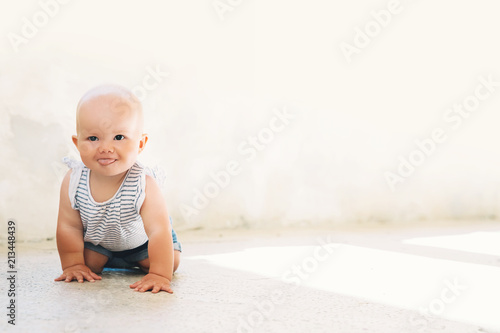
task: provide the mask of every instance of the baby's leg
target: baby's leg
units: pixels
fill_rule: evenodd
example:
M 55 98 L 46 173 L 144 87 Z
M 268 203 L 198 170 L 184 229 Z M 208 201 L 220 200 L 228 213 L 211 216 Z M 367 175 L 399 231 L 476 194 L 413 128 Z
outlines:
M 138 262 L 138 263 L 140 267 L 144 272 L 148 273 L 149 271 L 150 263 L 149 258 L 147 258 L 145 259 Z M 174 273 L 177 269 L 179 265 L 180 261 L 180 256 L 181 252 L 177 250 L 174 250 L 174 266 L 173 271 Z
M 86 266 L 88 266 L 94 273 L 99 274 L 101 273 L 104 267 L 108 260 L 108 257 L 105 255 L 94 251 L 87 248 L 85 248 L 84 251 L 84 258 Z

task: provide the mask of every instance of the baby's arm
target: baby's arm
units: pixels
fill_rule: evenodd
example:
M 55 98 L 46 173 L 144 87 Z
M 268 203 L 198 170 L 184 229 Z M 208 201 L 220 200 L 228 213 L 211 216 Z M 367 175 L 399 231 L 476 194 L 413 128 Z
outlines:
M 174 254 L 171 228 L 165 201 L 158 185 L 151 176 L 146 176 L 146 196 L 140 212 L 149 241 L 148 245 L 149 265 L 149 273 L 139 281 L 129 286 L 140 292 L 151 290 L 155 293 L 161 290 L 171 293 L 173 292 L 170 285 L 172 279 L 174 263 Z
M 62 275 L 55 279 L 55 281 L 64 281 L 69 282 L 76 279 L 79 282 L 86 280 L 93 282 L 97 279 L 100 281 L 101 277 L 94 273 L 85 265 L 84 254 L 83 227 L 79 213 L 71 208 L 68 192 L 71 169 L 66 175 L 61 186 L 59 211 L 56 236 L 57 240 L 57 245 L 63 271 Z

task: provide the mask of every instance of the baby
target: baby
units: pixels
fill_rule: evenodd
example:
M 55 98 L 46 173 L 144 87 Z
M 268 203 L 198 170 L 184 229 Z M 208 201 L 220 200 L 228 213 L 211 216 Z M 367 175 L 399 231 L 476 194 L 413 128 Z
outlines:
M 173 274 L 179 265 L 181 246 L 172 227 L 164 199 L 159 186 L 153 177 L 146 173 L 146 169 L 136 161 L 139 154 L 143 151 L 149 137 L 143 133 L 143 117 L 141 103 L 129 90 L 119 86 L 106 85 L 93 88 L 83 96 L 78 105 L 76 116 L 77 135 L 72 138 L 80 154 L 83 163 L 73 161 L 62 183 L 57 228 L 57 245 L 63 272 L 55 281 L 78 282 L 101 280 L 99 275 L 105 267 L 139 267 L 147 273 L 143 278 L 129 286 L 137 291 L 144 292 L 150 290 L 154 293 L 161 291 L 173 292 L 170 286 Z

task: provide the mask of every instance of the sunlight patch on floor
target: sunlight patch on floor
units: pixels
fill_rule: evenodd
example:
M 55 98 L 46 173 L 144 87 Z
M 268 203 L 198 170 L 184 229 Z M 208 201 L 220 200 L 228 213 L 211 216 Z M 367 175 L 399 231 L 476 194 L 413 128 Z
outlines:
M 296 287 L 307 287 L 352 296 L 371 301 L 419 311 L 422 315 L 427 314 L 452 320 L 474 324 L 493 329 L 500 329 L 497 312 L 500 307 L 500 267 L 459 262 L 459 255 L 456 261 L 437 259 L 420 256 L 343 244 L 323 243 L 316 246 L 255 247 L 236 252 L 221 254 L 190 257 L 189 260 L 205 260 L 215 265 L 277 279 Z M 455 248 L 466 251 L 471 247 Z M 410 322 L 419 318 L 408 318 Z
M 500 232 L 475 232 L 466 234 L 456 235 L 415 238 L 405 240 L 403 243 L 442 248 L 490 255 L 500 256 Z

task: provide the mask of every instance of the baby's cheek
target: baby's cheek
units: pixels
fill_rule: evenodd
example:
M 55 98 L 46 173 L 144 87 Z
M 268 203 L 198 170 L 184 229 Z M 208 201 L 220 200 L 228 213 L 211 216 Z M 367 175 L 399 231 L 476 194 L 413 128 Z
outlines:
M 86 143 L 82 143 L 84 144 L 79 145 L 79 150 L 81 155 L 82 155 L 86 154 L 90 152 L 92 148 L 90 144 Z
M 132 142 L 129 142 L 127 145 L 127 149 L 129 152 L 133 152 L 138 151 L 139 147 L 139 142 L 135 142 L 136 141 Z

